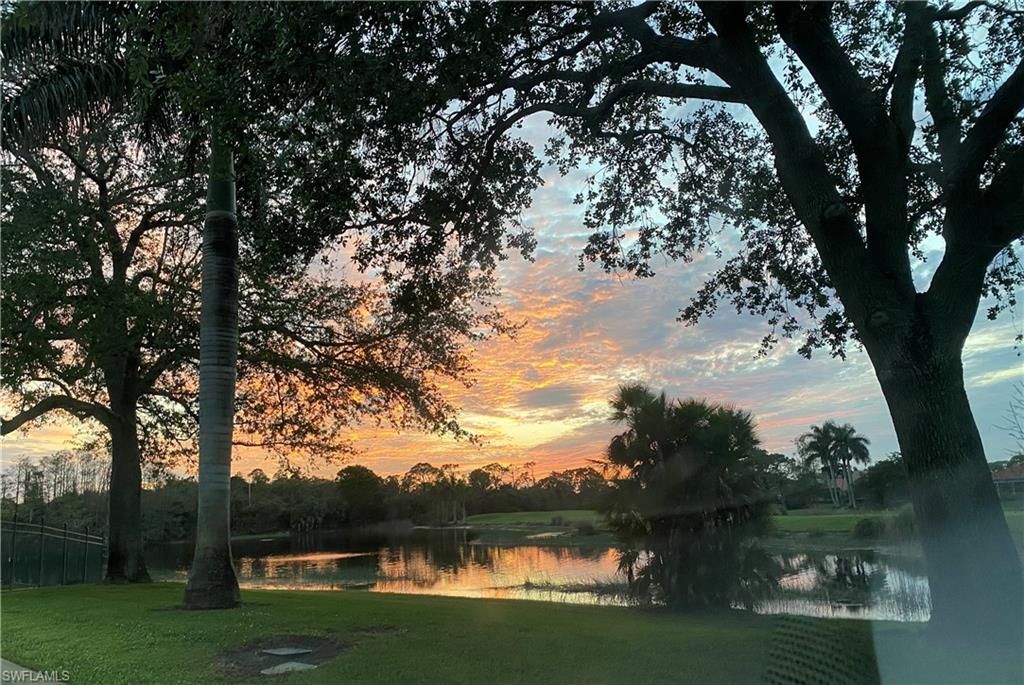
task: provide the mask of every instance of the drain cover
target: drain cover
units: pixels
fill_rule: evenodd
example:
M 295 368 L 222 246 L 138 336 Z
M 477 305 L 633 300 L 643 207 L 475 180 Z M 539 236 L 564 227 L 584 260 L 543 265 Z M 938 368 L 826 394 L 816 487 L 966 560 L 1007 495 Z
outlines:
M 275 656 L 292 656 L 312 653 L 313 650 L 308 648 L 283 647 L 279 648 L 273 648 L 261 649 L 262 653 L 269 654 Z

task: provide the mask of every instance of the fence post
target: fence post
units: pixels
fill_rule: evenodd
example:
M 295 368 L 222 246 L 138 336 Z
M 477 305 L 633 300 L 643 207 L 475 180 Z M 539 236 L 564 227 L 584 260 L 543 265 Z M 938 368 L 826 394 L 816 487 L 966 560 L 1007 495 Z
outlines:
M 67 578 L 67 553 L 68 531 L 68 526 L 66 521 L 63 525 L 62 563 L 61 585 L 65 585 Z
M 41 515 L 39 526 L 39 539 L 38 552 L 39 556 L 38 563 L 38 571 L 37 586 L 43 586 L 44 559 L 44 548 L 45 534 L 44 530 L 45 524 L 45 517 Z
M 82 577 L 82 583 L 87 583 L 87 567 L 89 548 L 89 535 L 88 537 L 89 529 L 87 525 L 85 528 L 85 536 L 83 540 L 84 550 L 83 554 Z
M 9 586 L 13 589 L 14 583 L 16 549 L 16 538 L 18 519 L 17 514 L 17 510 L 14 511 L 13 521 L 11 535 L 10 560 L 10 571 Z

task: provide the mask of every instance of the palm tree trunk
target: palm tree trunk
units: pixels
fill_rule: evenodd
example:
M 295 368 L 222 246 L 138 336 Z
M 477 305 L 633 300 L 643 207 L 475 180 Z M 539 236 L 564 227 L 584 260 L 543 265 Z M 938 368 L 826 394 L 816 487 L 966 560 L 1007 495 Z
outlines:
M 826 485 L 830 496 L 830 500 L 834 507 L 836 502 L 835 495 L 833 489 L 831 480 L 828 476 L 823 469 L 821 474 L 826 476 Z
M 855 494 L 853 484 L 853 475 L 850 461 L 845 464 L 847 486 L 850 504 L 852 509 L 856 509 L 857 507 Z
M 210 176 L 208 183 L 207 210 L 203 232 L 201 318 L 200 324 L 199 455 L 199 498 L 196 549 L 185 594 L 185 606 L 191 609 L 236 607 L 239 600 L 239 590 L 230 550 L 230 473 L 238 340 L 238 239 L 232 150 L 215 126 L 211 138 Z
M 827 463 L 829 475 L 830 491 L 834 507 L 838 508 L 840 505 L 839 495 L 835 472 L 831 463 Z

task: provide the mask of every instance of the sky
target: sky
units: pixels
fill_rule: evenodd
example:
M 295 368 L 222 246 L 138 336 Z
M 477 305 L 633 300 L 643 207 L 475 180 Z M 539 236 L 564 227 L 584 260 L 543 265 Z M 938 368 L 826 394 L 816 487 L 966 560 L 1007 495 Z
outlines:
M 586 465 L 588 459 L 600 459 L 609 440 L 621 428 L 609 421 L 608 399 L 622 382 L 641 381 L 676 398 L 701 398 L 738 407 L 754 414 L 764 448 L 793 455 L 795 439 L 812 425 L 829 418 L 851 423 L 871 440 L 872 456 L 879 459 L 899 447 L 876 379 L 864 351 L 852 345 L 845 361 L 832 359 L 823 350 L 808 361 L 795 352 L 800 341 L 784 341 L 767 356 L 758 356 L 759 342 L 768 329 L 764 320 L 723 310 L 692 328 L 677 321 L 678 313 L 715 264 L 711 256 L 691 263 L 656 263 L 656 277 L 643 280 L 604 272 L 592 264 L 580 273 L 577 258 L 588 236 L 572 198 L 581 188 L 583 170 L 562 178 L 550 167 L 523 221 L 535 229 L 538 243 L 533 264 L 513 255 L 499 267 L 503 306 L 510 319 L 524 324 L 516 337 L 487 340 L 474 348 L 475 382 L 471 388 L 450 387 L 463 427 L 480 437 L 479 444 L 422 434 L 371 427 L 356 427 L 352 437 L 361 452 L 352 459 L 383 474 L 400 473 L 419 461 L 459 464 L 464 471 L 489 463 L 537 463 L 535 474 Z M 964 352 L 966 384 L 989 460 L 1005 459 L 1016 446 L 1003 425 L 1015 383 L 1024 382 L 1024 362 L 1012 343 L 1019 325 L 1008 315 L 994 322 L 985 319 L 983 306 Z M 40 455 L 71 446 L 75 432 L 73 424 L 48 423 L 3 439 L 3 460 Z M 248 473 L 252 468 L 277 469 L 256 450 L 236 450 L 233 472 Z M 917 277 L 924 282 L 941 255 L 941 241 L 927 246 L 930 266 L 920 264 Z M 341 464 L 308 464 L 310 472 L 330 476 Z M 526 134 L 538 138 L 544 131 L 536 127 Z
M 710 258 L 690 264 L 663 262 L 654 278 L 641 280 L 604 272 L 590 265 L 580 273 L 577 258 L 587 236 L 572 198 L 580 187 L 577 181 L 550 172 L 525 220 L 536 229 L 538 245 L 534 264 L 514 257 L 502 265 L 501 278 L 508 315 L 526 324 L 515 339 L 489 340 L 475 349 L 476 384 L 455 396 L 463 425 L 484 438 L 481 447 L 423 435 L 375 431 L 356 434 L 364 452 L 357 460 L 385 474 L 403 471 L 417 461 L 459 464 L 464 471 L 490 462 L 517 463 L 536 460 L 538 473 L 584 465 L 588 459 L 600 459 L 610 438 L 622 429 L 608 420 L 608 399 L 621 382 L 642 381 L 672 397 L 704 398 L 750 411 L 756 419 L 765 448 L 793 455 L 795 439 L 811 425 L 830 418 L 851 423 L 871 440 L 873 457 L 880 458 L 899 448 L 879 386 L 864 350 L 852 345 L 845 361 L 830 358 L 824 350 L 808 360 L 795 353 L 800 341 L 784 341 L 768 356 L 757 356 L 761 339 L 768 329 L 764 320 L 723 310 L 696 326 L 685 326 L 675 318 L 713 266 Z M 1016 324 L 1008 317 L 991 323 L 981 314 L 965 347 L 964 362 L 969 395 L 990 460 L 1005 459 L 1015 444 L 1002 428 L 1014 383 L 1024 381 L 1024 363 L 1013 346 Z

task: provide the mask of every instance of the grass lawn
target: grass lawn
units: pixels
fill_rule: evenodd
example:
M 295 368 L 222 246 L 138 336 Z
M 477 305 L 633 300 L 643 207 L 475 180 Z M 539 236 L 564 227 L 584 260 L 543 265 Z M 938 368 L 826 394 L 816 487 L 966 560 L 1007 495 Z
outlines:
M 830 512 L 812 513 L 791 512 L 785 515 L 777 515 L 772 518 L 778 531 L 790 532 L 850 533 L 857 521 L 863 518 L 890 518 L 894 513 L 890 511 L 865 510 L 863 511 L 834 513 Z M 1024 535 L 1024 511 L 1016 510 L 1004 510 L 1005 518 L 1012 533 L 1020 544 Z
M 475 515 L 467 518 L 467 523 L 475 529 L 479 543 L 497 545 L 540 545 L 596 547 L 614 546 L 615 538 L 605 526 L 602 515 L 592 510 L 559 510 L 538 512 L 507 512 Z M 778 535 L 767 537 L 763 542 L 769 549 L 788 550 L 815 549 L 830 551 L 903 544 L 905 553 L 921 554 L 915 543 L 901 542 L 885 537 L 875 540 L 866 540 L 852 537 L 852 529 L 861 518 L 881 518 L 887 521 L 894 515 L 893 511 L 864 509 L 856 511 L 796 510 L 784 515 L 777 515 L 772 518 Z M 1005 509 L 1004 513 L 1020 554 L 1024 560 L 1024 511 L 1017 509 Z M 592 523 L 598 531 L 593 535 L 579 535 L 572 523 Z M 553 517 L 562 517 L 563 526 L 550 526 Z
M 553 605 L 549 603 L 349 592 L 243 591 L 243 606 L 237 610 L 192 612 L 176 609 L 183 592 L 182 585 L 159 583 L 146 586 L 76 586 L 3 592 L 3 657 L 39 670 L 69 670 L 73 683 L 202 683 L 223 678 L 213 664 L 218 654 L 260 638 L 299 634 L 329 636 L 353 645 L 314 671 L 279 677 L 272 682 L 301 683 L 560 683 L 649 682 L 740 683 L 760 681 L 774 619 L 731 611 L 689 617 L 624 608 Z
M 796 513 L 792 512 L 784 515 L 777 515 L 773 517 L 774 524 L 779 531 L 790 532 L 840 532 L 849 533 L 860 519 L 867 518 L 890 517 L 892 512 L 876 511 L 863 511 L 852 513 L 848 512 L 836 513 Z
M 863 518 L 891 517 L 894 512 L 881 510 L 870 510 L 833 512 L 829 511 L 807 512 L 797 510 L 785 515 L 778 515 L 773 518 L 778 531 L 788 532 L 850 533 L 857 521 Z M 467 523 L 474 526 L 535 525 L 548 525 L 554 517 L 561 517 L 566 524 L 587 522 L 599 527 L 603 522 L 603 518 L 599 512 L 588 510 L 559 510 L 539 512 L 507 512 L 475 515 L 467 518 Z M 1024 510 L 1006 510 L 1005 514 L 1012 533 L 1019 539 L 1024 537 Z
M 1019 545 L 1024 543 L 1024 511 L 1018 510 L 1004 510 L 1006 519 L 1011 532 L 1015 537 Z
M 565 525 L 569 525 L 573 523 L 589 523 L 596 525 L 603 523 L 603 518 L 600 513 L 590 510 L 557 510 L 553 511 L 507 512 L 474 515 L 467 517 L 466 522 L 470 525 L 548 525 L 555 517 L 560 517 Z
M 145 586 L 75 586 L 2 592 L 3 657 L 41 671 L 66 670 L 75 684 L 131 685 L 223 682 L 340 683 L 560 683 L 675 683 L 728 684 L 761 683 L 769 664 L 802 678 L 807 664 L 833 675 L 833 682 L 866 683 L 886 682 L 1015 682 L 1014 657 L 957 649 L 922 648 L 920 625 L 838 620 L 778 618 L 733 611 L 684 614 L 629 608 L 576 606 L 536 602 L 348 592 L 242 591 L 243 606 L 235 610 L 188 612 L 178 608 L 183 588 L 180 584 L 158 583 Z M 269 678 L 227 675 L 217 663 L 225 653 L 254 654 L 253 642 L 296 635 L 315 636 L 341 646 L 341 652 L 312 671 Z M 996 672 L 978 673 L 979 666 Z

